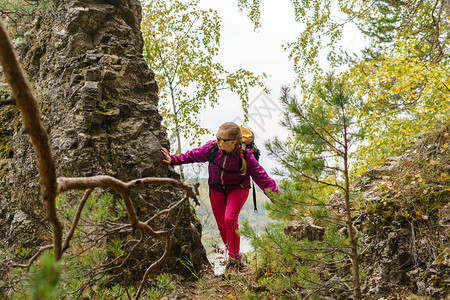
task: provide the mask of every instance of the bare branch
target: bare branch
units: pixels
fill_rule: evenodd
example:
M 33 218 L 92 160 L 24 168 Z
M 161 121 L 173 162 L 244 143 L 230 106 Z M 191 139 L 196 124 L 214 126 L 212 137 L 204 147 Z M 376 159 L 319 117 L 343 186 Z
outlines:
M 69 246 L 70 241 L 73 236 L 74 233 L 81 215 L 82 210 L 84 206 L 90 195 L 94 189 L 90 187 L 85 193 L 80 203 L 75 216 L 70 230 L 62 247 L 62 252 L 65 252 Z
M 0 60 L 6 79 L 12 90 L 12 97 L 21 113 L 22 123 L 32 142 L 37 158 L 43 196 L 46 205 L 48 217 L 52 225 L 53 229 L 55 252 L 55 258 L 60 259 L 61 255 L 62 233 L 62 225 L 58 217 L 56 209 L 56 180 L 55 167 L 48 134 L 41 120 L 40 112 L 36 100 L 29 87 L 20 64 L 14 52 L 13 47 L 8 34 L 2 22 L 0 22 Z
M 29 264 L 23 265 L 25 264 L 13 264 L 10 266 L 15 267 L 22 268 L 26 268 L 26 269 L 28 272 L 30 268 L 34 261 L 45 251 L 51 249 L 53 249 L 54 245 L 48 245 L 41 247 L 33 256 L 28 263 Z
M 147 225 L 155 219 L 166 213 L 170 213 L 171 212 L 180 205 L 187 200 L 188 196 L 187 196 L 182 199 L 168 208 L 161 211 L 146 221 L 145 222 Z
M 140 285 L 137 294 L 136 292 L 135 300 L 139 299 L 140 295 L 141 294 L 150 273 L 153 269 L 165 260 L 169 253 L 169 250 L 171 246 L 171 236 L 169 232 L 165 231 L 164 232 L 160 232 L 159 235 L 164 235 L 166 239 L 166 245 L 164 254 L 147 269 L 144 275 Z
M 163 178 L 149 177 L 140 179 L 136 179 L 126 183 L 107 175 L 96 175 L 98 176 L 73 178 L 65 177 L 59 177 L 57 180 L 57 190 L 58 194 L 69 190 L 79 190 L 98 187 L 106 188 L 110 188 L 120 193 L 125 193 L 129 191 L 135 186 L 146 185 L 171 186 L 183 189 L 189 197 L 193 199 L 198 205 L 198 200 L 194 188 L 177 180 L 169 178 Z

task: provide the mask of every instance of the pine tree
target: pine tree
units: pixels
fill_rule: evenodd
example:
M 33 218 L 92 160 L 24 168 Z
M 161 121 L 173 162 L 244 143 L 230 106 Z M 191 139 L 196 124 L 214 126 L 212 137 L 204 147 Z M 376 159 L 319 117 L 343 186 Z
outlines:
M 274 258 L 269 253 L 277 251 L 287 267 L 280 272 L 289 273 L 291 287 L 296 284 L 304 289 L 309 286 L 312 295 L 339 295 L 347 297 L 353 292 L 356 299 L 361 299 L 361 294 L 357 240 L 358 236 L 351 213 L 354 199 L 350 189 L 350 168 L 349 158 L 352 143 L 360 139 L 362 134 L 355 125 L 356 115 L 360 106 L 359 101 L 354 96 L 344 78 L 338 78 L 331 74 L 323 78 L 311 94 L 300 101 L 286 88 L 282 88 L 282 101 L 286 109 L 283 124 L 291 133 L 287 141 L 274 140 L 266 145 L 271 155 L 277 159 L 283 168 L 277 172 L 291 178 L 282 184 L 284 194 L 267 207 L 273 217 L 280 220 L 298 219 L 302 222 L 313 219 L 312 225 L 323 229 L 323 237 L 307 237 L 299 242 L 282 233 L 283 227 L 278 224 L 268 226 L 264 234 L 258 237 L 247 225 L 243 232 L 251 238 L 266 272 L 273 267 Z M 331 210 L 330 195 L 336 191 L 340 193 L 342 201 L 336 205 L 339 209 Z

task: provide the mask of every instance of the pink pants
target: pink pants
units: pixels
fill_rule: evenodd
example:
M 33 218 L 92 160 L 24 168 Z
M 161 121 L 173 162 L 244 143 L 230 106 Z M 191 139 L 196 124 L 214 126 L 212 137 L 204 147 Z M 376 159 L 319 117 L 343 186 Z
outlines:
M 236 189 L 228 192 L 227 199 L 225 199 L 225 193 L 210 190 L 210 199 L 213 212 L 223 241 L 228 249 L 229 257 L 239 259 L 240 241 L 240 237 L 237 233 L 238 227 L 238 216 L 249 194 L 249 189 Z

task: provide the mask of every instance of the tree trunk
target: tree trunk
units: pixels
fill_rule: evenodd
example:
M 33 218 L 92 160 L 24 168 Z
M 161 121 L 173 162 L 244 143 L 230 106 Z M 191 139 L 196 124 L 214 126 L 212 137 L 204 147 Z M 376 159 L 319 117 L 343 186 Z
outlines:
M 175 126 L 177 141 L 177 149 L 176 154 L 180 154 L 181 152 L 181 134 L 178 121 L 178 116 L 176 104 L 175 99 L 174 92 L 171 87 L 171 95 L 172 103 L 174 114 L 174 118 Z M 180 178 L 184 180 L 183 166 L 181 165 L 179 166 L 180 170 Z
M 359 262 L 357 244 L 357 238 L 354 233 L 353 222 L 351 214 L 350 197 L 350 185 L 349 181 L 348 158 L 348 152 L 347 127 L 345 119 L 344 117 L 344 166 L 345 188 L 345 195 L 346 217 L 346 221 L 349 240 L 351 251 L 351 258 L 353 270 L 354 292 L 356 300 L 362 299 L 361 290 L 360 280 L 359 275 Z

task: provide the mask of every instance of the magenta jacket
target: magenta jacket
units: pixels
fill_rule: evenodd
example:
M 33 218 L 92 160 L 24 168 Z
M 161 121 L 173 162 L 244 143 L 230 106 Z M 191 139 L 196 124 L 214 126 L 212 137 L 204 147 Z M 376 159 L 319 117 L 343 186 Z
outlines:
M 225 187 L 229 190 L 250 188 L 251 184 L 250 175 L 255 183 L 264 191 L 268 189 L 280 194 L 280 192 L 274 180 L 270 178 L 266 172 L 256 159 L 251 151 L 247 149 L 246 159 L 247 165 L 247 171 L 246 175 L 242 175 L 239 173 L 232 173 L 221 170 L 219 167 L 211 163 L 209 166 L 209 176 L 208 183 L 211 189 L 220 192 L 225 192 Z M 179 165 L 198 162 L 207 162 L 208 160 L 207 156 L 210 149 L 217 143 L 213 140 L 206 143 L 206 144 L 198 148 L 193 149 L 183 154 L 177 155 L 171 155 L 171 165 Z M 228 155 L 224 155 L 223 151 L 219 149 L 215 158 L 214 162 L 223 168 L 229 170 L 238 170 L 240 156 L 238 148 L 232 153 Z

